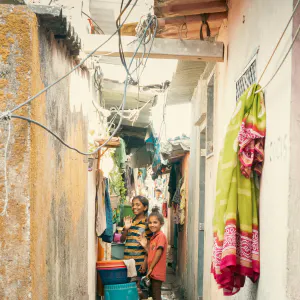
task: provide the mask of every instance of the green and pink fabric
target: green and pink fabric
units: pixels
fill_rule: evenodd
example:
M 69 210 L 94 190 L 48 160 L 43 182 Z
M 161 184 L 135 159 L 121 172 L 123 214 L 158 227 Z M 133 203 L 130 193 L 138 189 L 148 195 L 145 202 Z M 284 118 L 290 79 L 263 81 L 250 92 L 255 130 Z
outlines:
M 244 286 L 245 278 L 249 277 L 254 283 L 259 277 L 260 269 L 259 246 L 258 210 L 259 194 L 259 183 L 264 157 L 264 141 L 266 130 L 266 115 L 263 92 L 255 93 L 261 88 L 255 84 L 250 87 L 241 97 L 237 103 L 235 111 L 228 126 L 223 149 L 220 154 L 217 180 L 215 210 L 213 223 L 214 233 L 214 244 L 211 270 L 218 285 L 223 291 L 226 296 L 234 295 Z

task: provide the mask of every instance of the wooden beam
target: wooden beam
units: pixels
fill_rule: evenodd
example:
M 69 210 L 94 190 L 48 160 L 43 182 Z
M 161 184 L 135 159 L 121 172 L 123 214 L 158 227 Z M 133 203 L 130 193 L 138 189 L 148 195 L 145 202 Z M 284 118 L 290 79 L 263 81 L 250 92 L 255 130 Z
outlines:
M 200 36 L 200 28 L 202 24 L 202 20 L 200 15 L 196 15 L 192 16 L 181 17 L 167 18 L 158 18 L 158 29 L 156 37 L 159 38 L 182 39 L 187 40 L 199 40 Z M 227 12 L 223 12 L 209 15 L 207 20 L 211 31 L 211 38 L 217 35 L 222 24 L 223 20 L 227 18 Z M 135 29 L 138 23 L 130 23 L 124 25 L 121 31 L 123 35 L 131 36 L 135 36 L 136 32 Z M 203 31 L 204 38 L 206 38 L 206 30 Z
M 154 12 L 157 17 L 160 18 L 174 17 L 181 16 L 197 15 L 207 13 L 213 13 L 224 12 L 228 10 L 227 6 L 225 1 L 195 1 L 169 0 L 162 1 L 160 0 L 154 0 Z
M 120 147 L 121 143 L 120 145 L 120 139 L 116 137 L 114 137 L 103 147 L 108 148 L 116 148 Z M 106 142 L 108 138 L 107 138 L 98 137 L 94 139 L 95 143 L 97 143 L 97 146 L 101 146 L 102 145 Z
M 1 0 L 0 3 L 1 4 L 7 4 L 18 5 L 22 5 L 26 4 L 24 0 Z
M 155 38 L 151 52 L 150 58 L 165 59 L 194 60 L 192 61 L 205 61 L 224 62 L 224 44 L 221 42 L 216 42 L 193 40 L 184 41 L 173 39 L 165 39 Z M 107 55 L 115 57 L 119 56 L 118 37 L 116 36 L 96 51 L 94 55 Z M 106 35 L 90 35 L 87 36 L 84 47 L 84 53 L 90 53 L 110 37 Z M 122 37 L 125 58 L 126 57 L 132 57 L 138 45 L 135 37 L 127 36 Z M 136 58 L 142 57 L 143 53 L 143 47 L 140 47 Z M 150 48 L 150 42 L 146 46 L 146 54 Z

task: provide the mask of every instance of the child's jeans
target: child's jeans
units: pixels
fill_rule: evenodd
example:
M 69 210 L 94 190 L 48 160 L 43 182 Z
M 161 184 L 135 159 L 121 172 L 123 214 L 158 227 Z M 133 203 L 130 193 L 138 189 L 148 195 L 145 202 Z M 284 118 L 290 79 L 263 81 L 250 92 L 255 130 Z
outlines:
M 161 300 L 161 293 L 162 285 L 162 281 L 157 280 L 153 279 L 151 279 L 151 296 L 153 299 L 154 300 Z

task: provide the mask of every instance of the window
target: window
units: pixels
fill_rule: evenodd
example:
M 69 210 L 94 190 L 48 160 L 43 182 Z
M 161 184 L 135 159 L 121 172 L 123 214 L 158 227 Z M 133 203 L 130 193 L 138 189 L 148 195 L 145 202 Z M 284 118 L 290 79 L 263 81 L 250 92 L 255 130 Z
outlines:
M 249 86 L 256 82 L 256 55 L 247 66 L 244 71 L 243 73 L 236 82 L 236 100 L 237 102 L 240 97 Z

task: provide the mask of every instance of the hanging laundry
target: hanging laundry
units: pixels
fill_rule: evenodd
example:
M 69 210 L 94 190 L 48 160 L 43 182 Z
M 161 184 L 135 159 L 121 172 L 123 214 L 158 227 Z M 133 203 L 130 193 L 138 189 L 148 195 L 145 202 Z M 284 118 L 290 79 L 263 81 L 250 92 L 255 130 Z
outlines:
M 102 170 L 97 170 L 96 173 L 96 223 L 95 225 L 96 229 L 96 233 L 98 237 L 102 235 L 106 228 L 106 217 L 105 196 L 105 185 L 104 178 Z
M 187 177 L 184 177 L 183 182 L 181 186 L 180 193 L 180 204 L 179 208 L 180 220 L 180 225 L 184 225 L 185 221 L 185 216 L 186 198 L 186 182 L 185 178 Z
M 254 94 L 261 88 L 257 85 L 252 85 L 241 97 L 237 104 L 235 111 L 228 126 L 223 149 L 220 154 L 218 170 L 215 211 L 213 224 L 214 238 L 214 244 L 211 270 L 217 283 L 226 296 L 235 295 L 244 285 L 246 275 L 254 282 L 258 281 L 260 270 L 258 213 L 259 187 L 259 180 L 261 173 L 264 154 L 264 141 L 266 130 L 266 115 L 263 93 Z
M 160 145 L 160 144 L 157 138 L 155 140 L 155 150 L 153 159 L 152 168 L 153 172 L 156 173 L 159 169 L 161 165 L 162 161 L 161 163 Z
M 123 139 L 121 137 L 120 140 L 120 147 L 117 148 L 115 152 L 115 158 L 117 166 L 121 169 L 125 169 L 126 166 L 125 163 L 127 159 L 126 150 L 126 145 Z
M 165 219 L 166 218 L 168 217 L 168 206 L 167 201 L 164 201 L 162 207 L 162 213 Z
M 145 136 L 146 150 L 149 152 L 154 153 L 155 149 L 155 142 L 154 137 L 152 133 L 147 131 L 146 138 Z
M 102 240 L 107 243 L 111 243 L 113 240 L 113 214 L 111 206 L 110 198 L 109 193 L 109 185 L 107 177 L 105 180 L 105 202 L 106 220 L 106 228 L 104 232 L 101 236 Z
M 168 191 L 170 195 L 169 200 L 170 198 L 170 203 L 172 200 L 176 191 L 177 181 L 177 176 L 176 167 L 174 163 L 171 168 L 170 174 L 168 187 Z M 170 204 L 171 207 L 171 202 Z
M 184 178 L 181 178 L 178 183 L 177 186 L 177 188 L 172 200 L 173 203 L 180 205 L 181 201 L 181 190 L 183 179 Z

